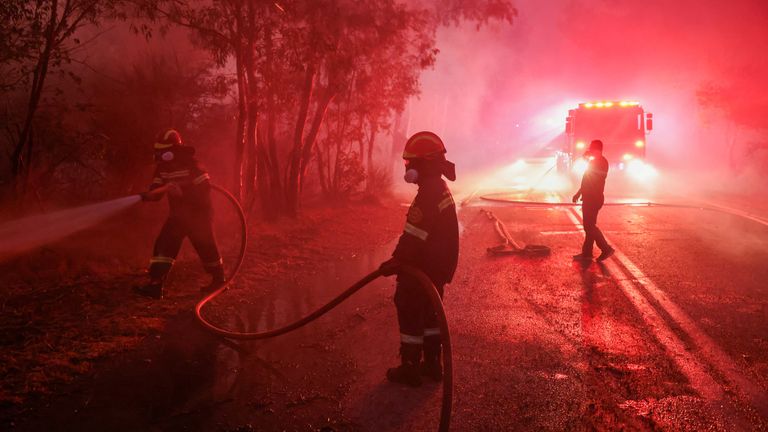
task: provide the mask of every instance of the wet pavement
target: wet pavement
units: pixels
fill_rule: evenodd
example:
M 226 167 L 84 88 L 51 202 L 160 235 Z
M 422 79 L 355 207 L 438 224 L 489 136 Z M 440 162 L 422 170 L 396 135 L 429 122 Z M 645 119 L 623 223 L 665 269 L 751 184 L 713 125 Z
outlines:
M 452 431 L 545 430 L 768 430 L 768 253 L 768 227 L 728 214 L 688 209 L 613 207 L 601 211 L 599 225 L 620 254 L 603 264 L 572 262 L 581 242 L 580 212 L 571 208 L 517 207 L 483 201 L 480 194 L 461 207 L 462 241 L 459 269 L 444 298 L 454 343 L 455 392 Z M 199 330 L 190 314 L 180 314 L 162 334 L 148 340 L 139 350 L 121 357 L 65 398 L 58 400 L 16 430 L 43 430 L 55 424 L 59 430 L 174 430 L 269 431 L 288 430 L 423 431 L 436 430 L 441 390 L 437 383 L 414 390 L 385 382 L 384 371 L 397 362 L 398 334 L 392 301 L 393 281 L 380 279 L 325 317 L 289 335 L 264 342 L 237 343 L 223 341 Z M 231 328 L 254 331 L 276 327 L 306 314 L 376 267 L 390 255 L 391 244 L 357 257 L 342 259 L 315 274 L 290 274 L 273 281 L 249 279 L 247 268 L 258 264 L 253 257 L 247 263 L 239 288 L 256 287 L 210 306 L 210 318 Z M 499 244 L 499 235 L 481 209 L 492 210 L 518 242 L 549 245 L 552 253 L 547 257 L 489 256 L 486 248 Z M 558 194 L 525 194 L 525 199 L 557 201 Z

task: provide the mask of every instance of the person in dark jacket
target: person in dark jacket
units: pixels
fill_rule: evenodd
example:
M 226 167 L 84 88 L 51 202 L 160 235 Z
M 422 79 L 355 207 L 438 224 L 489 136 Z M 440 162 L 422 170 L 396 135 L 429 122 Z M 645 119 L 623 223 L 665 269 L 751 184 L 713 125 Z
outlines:
M 159 201 L 167 192 L 169 204 L 169 215 L 156 239 L 149 269 L 150 280 L 148 284 L 135 288 L 140 294 L 155 298 L 163 298 L 164 281 L 178 254 L 185 236 L 189 238 L 202 262 L 204 268 L 212 277 L 211 283 L 201 289 L 204 293 L 211 291 L 225 284 L 223 261 L 219 253 L 212 226 L 213 211 L 210 194 L 210 176 L 200 165 L 194 156 L 194 148 L 183 144 L 180 134 L 176 130 L 168 129 L 159 134 L 154 145 L 155 151 L 156 168 L 153 181 L 148 191 L 141 195 L 145 201 Z
M 582 203 L 583 225 L 585 233 L 585 238 L 581 253 L 574 256 L 575 260 L 591 261 L 593 257 L 593 247 L 596 242 L 601 252 L 597 259 L 598 262 L 602 262 L 614 254 L 614 250 L 607 242 L 601 231 L 597 226 L 597 220 L 598 214 L 604 203 L 604 189 L 609 167 L 607 159 L 602 155 L 603 143 L 599 140 L 592 140 L 586 155 L 588 162 L 588 166 L 582 178 L 581 186 L 572 199 L 575 204 L 581 199 Z
M 418 192 L 408 211 L 404 230 L 390 260 L 383 263 L 380 268 L 384 275 L 396 274 L 401 264 L 408 264 L 423 271 L 431 279 L 442 298 L 444 286 L 452 280 L 458 262 L 459 237 L 456 209 L 451 192 L 442 177 L 455 181 L 455 165 L 445 159 L 446 150 L 442 141 L 436 134 L 429 132 L 418 132 L 407 141 L 403 155 L 406 165 L 405 181 L 418 184 Z M 416 387 L 422 384 L 422 376 L 438 381 L 442 378 L 441 339 L 439 324 L 429 299 L 417 280 L 405 273 L 398 273 L 395 300 L 401 337 L 401 365 L 387 370 L 388 380 Z M 424 355 L 424 361 L 420 363 L 422 351 Z

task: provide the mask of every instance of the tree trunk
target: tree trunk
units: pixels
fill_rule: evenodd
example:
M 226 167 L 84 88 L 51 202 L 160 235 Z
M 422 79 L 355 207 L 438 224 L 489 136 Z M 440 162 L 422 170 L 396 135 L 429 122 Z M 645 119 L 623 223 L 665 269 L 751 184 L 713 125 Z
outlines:
M 256 103 L 252 101 L 255 97 L 249 94 L 249 98 L 246 127 L 246 147 L 245 164 L 243 177 L 243 181 L 245 185 L 244 195 L 246 202 L 250 203 L 255 196 L 256 191 L 257 161 L 257 139 L 256 134 L 258 118 L 258 113 Z
M 335 156 L 333 168 L 333 178 L 331 191 L 333 197 L 337 196 L 340 189 L 341 177 L 341 172 L 340 167 L 342 151 L 342 144 L 344 141 L 343 135 L 338 137 L 335 143 Z M 330 158 L 329 161 L 330 164 Z
M 33 74 L 33 81 L 31 86 L 27 109 L 23 127 L 20 134 L 12 155 L 12 164 L 11 169 L 14 180 L 14 189 L 17 193 L 19 199 L 18 193 L 23 191 L 26 187 L 26 177 L 24 174 L 29 168 L 30 160 L 25 160 L 23 155 L 26 146 L 30 145 L 34 117 L 37 110 L 44 86 L 50 60 L 56 41 L 55 35 L 56 35 L 58 11 L 58 0 L 52 0 L 51 7 L 51 13 L 48 25 L 46 31 L 46 39 L 44 48 L 39 58 Z M 26 163 L 27 169 L 23 170 Z
M 316 69 L 314 64 L 309 64 L 305 72 L 305 77 L 301 95 L 300 104 L 295 130 L 293 148 L 291 152 L 286 183 L 286 203 L 288 215 L 297 216 L 298 212 L 298 204 L 302 167 L 302 154 L 304 139 L 304 130 L 306 122 L 316 74 Z
M 256 172 L 256 178 L 258 186 L 258 193 L 261 209 L 264 217 L 269 220 L 274 220 L 277 216 L 276 206 L 271 202 L 270 197 L 272 193 L 270 185 L 270 162 L 267 149 L 267 142 L 266 133 L 263 129 L 263 125 L 258 124 L 256 158 L 257 163 Z
M 371 180 L 373 179 L 373 152 L 375 141 L 378 131 L 378 126 L 375 122 L 371 122 L 371 131 L 367 151 L 367 164 L 366 171 L 368 180 L 367 183 L 367 187 L 370 191 Z
M 280 168 L 280 164 L 277 151 L 277 144 L 275 136 L 275 126 L 276 116 L 274 112 L 274 95 L 272 100 L 269 104 L 269 111 L 267 119 L 267 136 L 268 154 L 270 162 L 269 167 L 270 201 L 262 204 L 273 208 L 275 217 L 282 213 L 284 209 L 284 203 L 285 197 L 283 191 L 283 184 L 281 181 Z
M 246 136 L 247 102 L 246 98 L 247 86 L 246 79 L 242 63 L 242 53 L 239 48 L 236 54 L 236 63 L 238 86 L 238 111 L 237 128 L 235 146 L 235 157 L 232 175 L 232 194 L 241 202 L 243 202 L 242 191 L 242 173 Z
M 301 160 L 300 181 L 300 191 L 303 186 L 305 175 L 310 162 L 316 139 L 328 108 L 336 93 L 333 89 L 327 88 L 320 99 L 307 136 L 304 141 Z
M 256 11 L 252 0 L 247 2 L 247 23 L 246 32 L 247 42 L 244 52 L 244 63 L 246 78 L 248 84 L 247 107 L 248 112 L 247 129 L 247 156 L 244 176 L 245 186 L 245 195 L 249 204 L 255 197 L 257 163 L 257 139 L 256 135 L 258 116 L 258 88 L 255 69 L 255 48 L 256 26 L 255 19 Z
M 365 117 L 361 112 L 360 116 L 360 120 L 359 129 L 361 132 L 359 140 L 358 139 L 359 152 L 358 156 L 361 166 L 364 166 L 365 144 L 365 135 L 364 131 L 365 123 Z
M 319 180 L 322 192 L 324 196 L 328 196 L 329 193 L 328 186 L 325 175 L 326 175 L 324 159 L 323 158 L 323 150 L 318 146 L 316 150 L 317 169 L 318 173 Z
M 265 144 L 267 148 L 259 150 L 259 158 L 266 161 L 260 163 L 260 172 L 263 171 L 263 178 L 268 176 L 268 180 L 263 180 L 269 184 L 269 194 L 265 188 L 261 193 L 262 208 L 269 219 L 274 219 L 284 210 L 282 205 L 284 198 L 281 184 L 280 167 L 277 150 L 277 145 L 275 135 L 275 124 L 276 120 L 275 105 L 275 94 L 273 84 L 273 71 L 272 67 L 274 55 L 271 23 L 268 20 L 264 30 L 264 48 L 266 59 L 265 81 L 266 99 L 266 142 L 260 140 L 260 145 Z

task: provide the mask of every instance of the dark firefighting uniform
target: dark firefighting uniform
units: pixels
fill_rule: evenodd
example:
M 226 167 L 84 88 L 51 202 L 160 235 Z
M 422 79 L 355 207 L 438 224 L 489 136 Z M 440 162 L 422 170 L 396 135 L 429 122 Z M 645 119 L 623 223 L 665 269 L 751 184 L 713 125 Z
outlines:
M 174 151 L 174 159 L 170 161 L 160 161 L 157 166 L 150 191 L 168 183 L 177 183 L 182 191 L 181 197 L 168 194 L 169 208 L 169 215 L 155 242 L 153 256 L 150 261 L 150 276 L 154 279 L 162 278 L 169 272 L 179 251 L 185 236 L 189 238 L 207 272 L 214 276 L 223 275 L 223 262 L 218 250 L 213 231 L 212 224 L 213 211 L 211 202 L 209 176 L 194 157 L 194 150 L 190 147 L 181 147 Z
M 392 256 L 403 263 L 412 265 L 421 270 L 431 279 L 442 297 L 444 285 L 451 282 L 457 265 L 459 242 L 457 214 L 453 198 L 445 182 L 439 176 L 421 182 L 416 196 L 409 210 L 404 230 Z M 402 344 L 422 344 L 425 336 L 439 336 L 440 332 L 436 314 L 427 296 L 416 279 L 406 274 L 398 274 L 394 301 L 397 309 Z
M 591 256 L 593 251 L 593 246 L 596 242 L 601 251 L 606 251 L 611 249 L 601 231 L 597 226 L 597 216 L 604 203 L 604 191 L 605 183 L 609 168 L 608 160 L 600 154 L 592 158 L 589 162 L 588 167 L 583 176 L 581 184 L 583 223 L 585 234 L 585 239 L 582 249 L 582 254 Z

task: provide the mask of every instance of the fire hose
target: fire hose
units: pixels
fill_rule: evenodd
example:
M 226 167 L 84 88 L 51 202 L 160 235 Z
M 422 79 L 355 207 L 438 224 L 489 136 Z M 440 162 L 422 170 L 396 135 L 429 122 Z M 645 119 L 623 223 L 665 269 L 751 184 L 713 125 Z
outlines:
M 206 296 L 195 305 L 195 315 L 198 321 L 205 329 L 214 334 L 228 339 L 239 340 L 258 340 L 276 337 L 293 331 L 319 318 L 339 305 L 351 296 L 379 277 L 384 276 L 379 270 L 373 271 L 346 289 L 326 304 L 307 315 L 282 327 L 261 332 L 241 332 L 225 329 L 207 320 L 204 316 L 202 311 L 206 305 L 225 291 L 236 277 L 243 263 L 245 257 L 247 241 L 247 221 L 242 208 L 236 198 L 225 189 L 217 185 L 212 184 L 212 189 L 223 195 L 236 211 L 241 225 L 241 244 L 238 252 L 238 256 L 230 270 L 225 284 Z M 438 317 L 442 338 L 443 368 L 443 393 L 439 426 L 438 431 L 445 432 L 449 430 L 452 405 L 453 381 L 452 355 L 450 333 L 447 319 L 440 295 L 431 280 L 423 272 L 416 268 L 408 265 L 401 265 L 399 271 L 409 275 L 418 280 L 420 285 L 429 299 Z
M 670 208 L 699 210 L 716 212 L 731 215 L 755 222 L 768 227 L 768 219 L 746 212 L 730 208 L 711 205 L 681 204 L 664 203 L 649 201 L 643 201 L 641 202 L 607 202 L 602 205 L 605 207 L 647 207 Z M 497 198 L 492 196 L 493 194 L 480 196 L 481 200 L 492 202 L 501 203 L 512 206 L 533 207 L 578 207 L 582 205 L 581 203 L 560 202 L 546 202 L 517 200 L 505 198 Z
M 536 245 L 532 244 L 522 245 L 513 238 L 504 224 L 496 215 L 485 209 L 480 210 L 494 223 L 495 230 L 502 240 L 502 244 L 492 247 L 487 248 L 488 255 L 516 255 L 530 257 L 542 257 L 550 254 L 551 250 L 548 246 L 542 245 Z
M 503 222 L 490 211 L 486 209 L 480 209 L 494 225 L 495 230 L 502 240 L 502 244 L 487 248 L 489 255 L 515 255 L 529 257 L 541 257 L 549 254 L 550 248 L 543 245 L 522 245 L 513 239 Z M 662 203 L 650 201 L 639 201 L 637 202 L 607 202 L 602 206 L 611 207 L 654 207 L 699 210 L 717 212 L 742 218 L 768 227 L 768 219 L 743 211 L 715 205 L 678 204 L 670 203 Z M 524 199 L 515 199 L 497 196 L 506 194 L 502 193 L 491 193 L 479 196 L 480 200 L 496 203 L 500 203 L 508 206 L 560 208 L 565 207 L 579 207 L 581 203 L 561 202 L 550 202 L 532 201 Z M 462 201 L 462 205 L 466 204 L 478 193 L 475 191 Z M 542 177 L 549 173 L 552 168 L 549 169 Z

